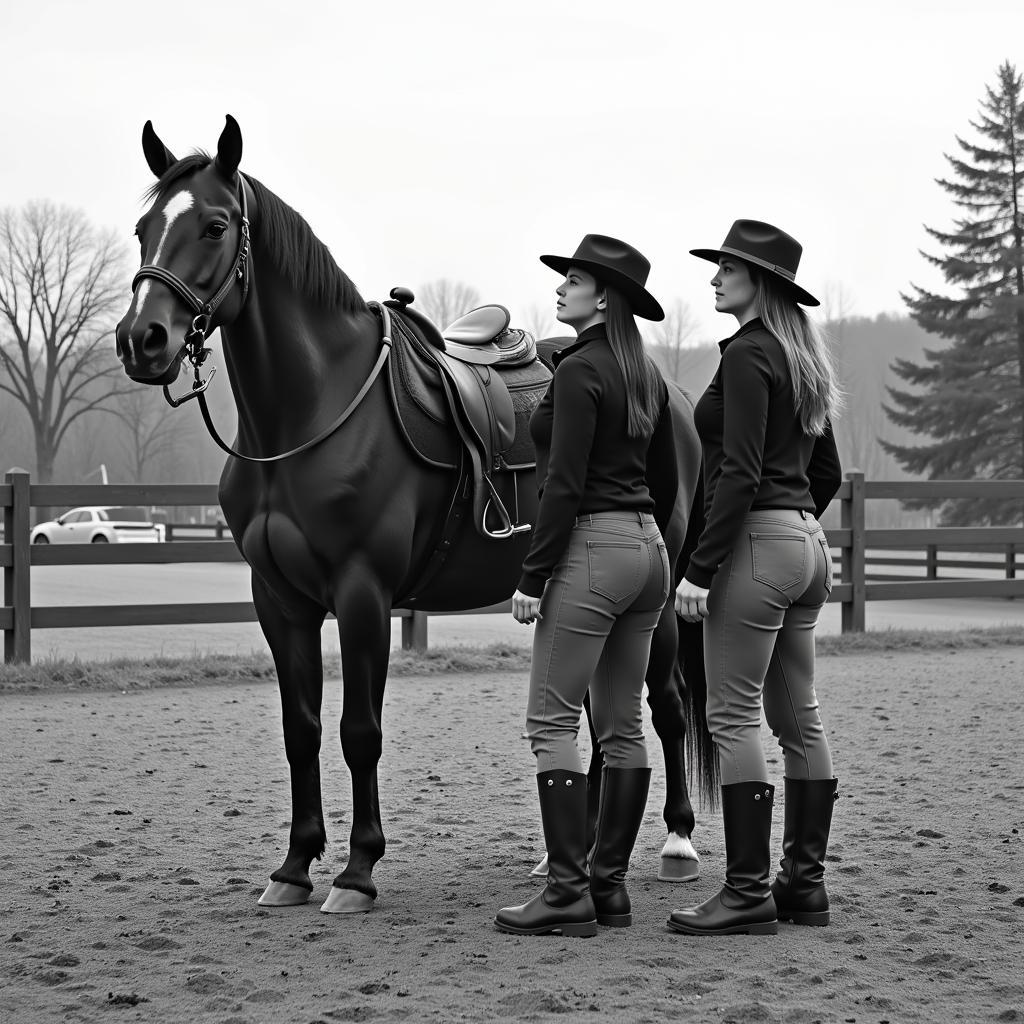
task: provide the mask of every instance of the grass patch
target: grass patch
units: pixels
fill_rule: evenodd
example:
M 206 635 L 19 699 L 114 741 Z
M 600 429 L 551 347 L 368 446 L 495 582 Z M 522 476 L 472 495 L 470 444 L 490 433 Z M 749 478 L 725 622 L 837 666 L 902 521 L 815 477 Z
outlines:
M 529 671 L 531 656 L 531 648 L 498 643 L 482 647 L 459 645 L 431 648 L 422 653 L 400 650 L 391 653 L 389 676 L 406 676 L 463 672 L 508 671 Z
M 262 652 L 245 655 L 202 654 L 191 657 L 116 658 L 104 661 L 87 661 L 47 657 L 28 665 L 3 664 L 0 668 L 0 693 L 50 691 L 120 690 L 131 691 L 171 687 L 193 687 L 213 683 L 277 681 L 272 660 Z
M 921 630 L 889 629 L 832 635 L 819 635 L 816 639 L 816 653 L 823 656 L 884 652 L 914 652 L 977 649 L 1005 646 L 1024 646 L 1024 625 L 1003 625 L 992 627 L 979 627 L 960 630 Z
M 106 690 L 136 691 L 170 687 L 191 688 L 207 684 L 266 682 L 276 686 L 276 673 L 271 658 L 261 651 L 247 654 L 197 654 L 192 657 L 123 658 L 98 661 L 47 657 L 28 665 L 0 664 L 0 694 L 52 691 L 68 692 Z M 423 653 L 398 650 L 391 653 L 389 677 L 499 671 L 527 671 L 530 664 L 530 650 L 506 644 L 493 644 L 485 647 L 463 646 L 435 647 Z M 324 674 L 327 679 L 341 678 L 340 658 L 333 654 L 324 657 Z
M 135 691 L 172 687 L 191 688 L 209 684 L 242 683 L 276 685 L 276 675 L 271 658 L 260 651 L 247 654 L 197 654 L 192 657 L 121 658 L 104 661 L 44 658 L 30 665 L 0 664 L 0 693 L 69 692 L 107 690 Z M 891 629 L 817 637 L 816 648 L 819 656 L 977 649 L 1024 645 L 1024 627 L 1009 625 L 951 631 Z M 390 677 L 529 670 L 531 654 L 527 647 L 499 643 L 481 647 L 465 645 L 439 646 L 422 653 L 398 650 L 391 652 Z M 336 654 L 324 658 L 325 679 L 340 679 L 340 665 Z

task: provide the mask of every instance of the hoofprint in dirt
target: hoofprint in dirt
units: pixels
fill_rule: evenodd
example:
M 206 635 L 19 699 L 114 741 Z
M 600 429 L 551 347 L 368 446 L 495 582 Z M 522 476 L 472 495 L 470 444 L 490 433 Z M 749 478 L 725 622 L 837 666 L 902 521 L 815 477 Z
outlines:
M 288 787 L 276 690 L 270 683 L 142 692 L 10 695 L 0 698 L 4 735 L 0 766 L 4 826 L 0 838 L 0 1019 L 20 1022 L 127 1020 L 201 1022 L 547 1019 L 569 1012 L 574 1020 L 860 1022 L 1024 1020 L 1023 776 L 1018 752 L 1024 729 L 1024 648 L 821 657 L 818 688 L 841 782 L 828 870 L 834 921 L 828 929 L 781 926 L 777 937 L 688 938 L 665 930 L 668 911 L 716 892 L 724 863 L 720 815 L 699 814 L 695 842 L 703 860 L 701 881 L 684 887 L 654 881 L 661 843 L 663 784 L 658 769 L 630 875 L 636 922 L 631 929 L 602 929 L 597 939 L 514 938 L 492 930 L 494 910 L 535 892 L 527 874 L 542 851 L 531 754 L 521 737 L 526 680 L 521 672 L 392 679 L 386 706 L 380 794 L 389 849 L 376 874 L 381 896 L 372 914 L 332 918 L 317 912 L 346 849 L 349 786 L 334 731 L 327 731 L 322 761 L 330 840 L 309 905 L 284 911 L 261 910 L 255 902 L 288 839 Z M 782 788 L 782 760 L 765 731 L 772 781 Z M 338 721 L 340 686 L 329 685 L 325 721 Z M 773 832 L 776 852 L 781 840 L 781 805 Z

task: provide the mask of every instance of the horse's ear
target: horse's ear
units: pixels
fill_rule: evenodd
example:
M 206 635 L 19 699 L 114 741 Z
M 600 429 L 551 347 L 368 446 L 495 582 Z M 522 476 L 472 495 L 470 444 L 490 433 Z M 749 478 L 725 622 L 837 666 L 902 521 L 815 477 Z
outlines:
M 225 126 L 218 141 L 216 164 L 220 172 L 230 180 L 234 178 L 241 160 L 242 152 L 242 139 L 240 127 L 237 122 L 231 115 L 227 113 Z
M 156 134 L 151 121 L 147 120 L 142 133 L 142 144 L 147 163 L 157 178 L 162 177 L 166 170 L 176 162 L 176 158 L 165 146 Z

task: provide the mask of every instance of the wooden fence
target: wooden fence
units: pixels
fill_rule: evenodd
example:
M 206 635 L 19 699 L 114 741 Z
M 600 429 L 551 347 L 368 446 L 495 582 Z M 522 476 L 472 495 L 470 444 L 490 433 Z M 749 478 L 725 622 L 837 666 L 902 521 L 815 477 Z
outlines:
M 190 603 L 32 607 L 30 586 L 32 566 L 236 562 L 242 560 L 232 540 L 183 537 L 203 527 L 172 523 L 173 543 L 116 545 L 67 544 L 30 545 L 31 509 L 89 505 L 204 506 L 217 505 L 216 485 L 32 485 L 27 472 L 9 472 L 0 488 L 4 530 L 0 551 L 5 593 L 0 612 L 5 662 L 30 662 L 32 629 L 55 628 L 245 622 L 257 620 L 252 602 Z M 1017 552 L 1024 549 L 1024 527 L 865 529 L 865 501 L 875 499 L 919 499 L 978 498 L 1024 500 L 1024 481 L 866 482 L 861 471 L 851 471 L 840 489 L 841 527 L 827 531 L 830 546 L 839 553 L 840 574 L 829 600 L 840 603 L 842 631 L 864 631 L 866 601 L 970 597 L 1024 597 L 1024 576 L 1018 577 Z M 428 613 L 397 610 L 392 614 L 402 620 L 402 642 L 405 647 L 424 648 L 427 643 Z M 888 578 L 866 571 L 871 566 L 924 568 L 924 578 Z M 982 569 L 1003 578 L 940 578 L 939 569 Z M 995 552 L 992 559 L 940 559 L 939 551 Z M 879 556 L 878 550 L 922 551 L 919 558 Z M 506 602 L 471 613 L 506 611 L 511 606 Z

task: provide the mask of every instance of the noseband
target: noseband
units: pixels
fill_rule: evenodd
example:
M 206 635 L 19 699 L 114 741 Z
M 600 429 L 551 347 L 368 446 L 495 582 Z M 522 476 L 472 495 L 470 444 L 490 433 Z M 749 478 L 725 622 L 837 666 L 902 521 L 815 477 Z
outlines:
M 241 213 L 241 229 L 237 253 L 231 268 L 219 288 L 207 302 L 203 302 L 182 279 L 171 271 L 156 265 L 142 265 L 132 280 L 133 294 L 141 281 L 147 278 L 160 281 L 180 297 L 194 314 L 190 330 L 185 335 L 186 356 L 193 367 L 195 376 L 192 391 L 175 400 L 166 384 L 163 389 L 165 398 L 173 408 L 205 392 L 216 370 L 212 369 L 205 382 L 200 379 L 200 368 L 211 352 L 203 346 L 212 329 L 214 315 L 237 281 L 241 281 L 243 306 L 246 300 L 249 288 L 249 276 L 250 228 L 244 178 L 239 174 L 238 194 Z

